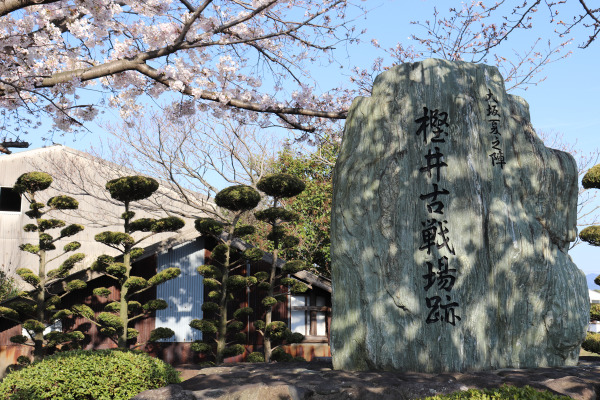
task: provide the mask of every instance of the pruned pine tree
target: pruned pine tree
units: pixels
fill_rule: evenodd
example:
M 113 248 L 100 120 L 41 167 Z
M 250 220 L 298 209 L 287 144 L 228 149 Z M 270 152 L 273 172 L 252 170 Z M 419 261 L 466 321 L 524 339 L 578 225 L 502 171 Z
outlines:
M 100 255 L 92 265 L 91 269 L 113 279 L 116 287 L 120 290 L 120 300 L 106 304 L 104 311 L 95 316 L 93 311 L 88 305 L 77 305 L 72 308 L 80 315 L 90 320 L 100 328 L 100 332 L 109 337 L 121 348 L 127 348 L 127 340 L 136 338 L 139 332 L 130 326 L 134 321 L 147 316 L 157 310 L 166 309 L 168 305 L 164 299 L 154 299 L 142 304 L 134 299 L 140 294 L 180 275 L 180 269 L 172 267 L 159 272 L 147 280 L 142 277 L 132 275 L 132 262 L 143 254 L 143 249 L 136 246 L 153 235 L 165 232 L 174 232 L 182 228 L 186 222 L 177 217 L 168 217 L 160 219 L 142 218 L 134 220 L 135 212 L 131 211 L 131 203 L 150 197 L 159 187 L 158 182 L 151 178 L 140 176 L 127 176 L 107 181 L 106 188 L 113 199 L 123 203 L 125 210 L 121 216 L 123 220 L 123 232 L 107 231 L 96 234 L 95 240 L 122 253 L 117 257 Z M 150 342 L 174 336 L 174 332 L 168 328 L 157 328 L 150 333 Z M 98 287 L 93 292 L 96 296 L 108 298 L 111 292 L 107 287 Z M 137 240 L 131 235 L 137 232 L 147 233 Z
M 68 253 L 74 252 L 82 246 L 77 240 L 66 244 L 58 254 L 49 254 L 57 249 L 55 243 L 62 239 L 73 236 L 84 229 L 81 225 L 75 224 L 67 225 L 63 220 L 47 217 L 50 212 L 57 210 L 78 209 L 78 202 L 72 197 L 61 195 L 50 198 L 46 204 L 40 203 L 36 197 L 37 193 L 50 187 L 53 181 L 49 174 L 42 172 L 30 172 L 19 176 L 13 188 L 29 202 L 29 210 L 25 213 L 33 222 L 24 226 L 25 232 L 37 232 L 38 238 L 37 243 L 27 243 L 20 245 L 20 249 L 38 256 L 38 266 L 33 268 L 20 267 L 16 272 L 22 279 L 33 287 L 31 291 L 18 293 L 17 298 L 6 307 L 0 307 L 0 315 L 21 324 L 26 335 L 17 335 L 10 338 L 11 342 L 32 346 L 34 350 L 34 360 L 41 360 L 47 352 L 52 351 L 58 347 L 75 347 L 84 336 L 81 331 L 63 332 L 51 332 L 44 334 L 46 327 L 71 316 L 72 312 L 66 309 L 61 309 L 61 299 L 73 291 L 85 288 L 87 284 L 81 280 L 72 279 L 63 285 L 65 291 L 53 294 L 49 289 L 51 284 L 68 277 L 71 271 L 86 255 L 77 252 L 66 258 L 58 268 L 49 271 L 48 267 L 51 262 Z M 62 227 L 58 235 L 53 236 L 48 232 Z M 19 361 L 25 363 L 27 359 Z
M 299 242 L 299 238 L 287 234 L 283 224 L 298 220 L 298 214 L 281 206 L 281 200 L 296 196 L 306 189 L 304 182 L 297 177 L 287 174 L 280 173 L 266 176 L 258 182 L 257 188 L 264 193 L 272 198 L 272 207 L 255 213 L 255 217 L 259 220 L 267 223 L 270 227 L 270 231 L 266 238 L 272 243 L 272 263 L 269 273 L 262 271 L 254 275 L 258 282 L 259 289 L 264 289 L 268 293 L 262 300 L 262 305 L 266 308 L 265 321 L 259 320 L 255 321 L 254 326 L 264 339 L 264 353 L 266 362 L 271 361 L 272 353 L 276 346 L 285 342 L 289 344 L 301 342 L 305 337 L 299 333 L 292 333 L 285 322 L 272 320 L 272 308 L 286 297 L 288 293 L 301 293 L 307 291 L 307 286 L 289 275 L 311 268 L 310 264 L 301 260 L 293 260 L 286 262 L 279 271 L 277 267 L 281 250 L 297 246 Z M 288 287 L 288 292 L 276 293 L 276 289 L 282 286 Z
M 211 264 L 198 267 L 198 271 L 204 278 L 204 285 L 209 291 L 208 296 L 211 300 L 204 303 L 202 307 L 204 318 L 191 321 L 190 326 L 203 332 L 203 340 L 193 343 L 192 350 L 205 354 L 213 354 L 216 364 L 222 363 L 225 357 L 240 355 L 246 350 L 241 343 L 245 342 L 246 336 L 243 332 L 245 318 L 254 312 L 251 307 L 238 308 L 230 319 L 228 315 L 228 304 L 234 297 L 235 292 L 256 284 L 256 277 L 246 277 L 240 274 L 247 261 L 260 260 L 264 254 L 258 249 L 254 248 L 241 252 L 231 245 L 236 238 L 242 238 L 254 232 L 254 227 L 246 225 L 239 225 L 240 219 L 246 212 L 256 207 L 260 201 L 260 194 L 250 186 L 236 185 L 220 191 L 215 197 L 215 202 L 218 206 L 231 212 L 233 219 L 229 222 L 218 221 L 211 218 L 201 218 L 196 220 L 195 227 L 203 235 L 213 237 L 219 244 L 213 249 L 211 257 Z
M 589 170 L 584 176 L 582 180 L 582 185 L 584 189 L 600 189 L 600 164 L 598 164 L 589 169 Z M 583 229 L 579 234 L 579 238 L 583 241 L 593 246 L 600 246 L 600 225 L 592 225 Z M 598 275 L 594 281 L 597 285 L 600 285 L 600 275 Z

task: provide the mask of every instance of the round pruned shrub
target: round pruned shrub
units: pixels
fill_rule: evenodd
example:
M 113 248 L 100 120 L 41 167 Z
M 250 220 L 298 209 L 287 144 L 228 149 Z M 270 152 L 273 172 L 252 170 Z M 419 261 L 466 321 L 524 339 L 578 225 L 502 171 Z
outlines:
M 249 210 L 257 206 L 260 201 L 260 194 L 252 187 L 244 185 L 235 185 L 222 190 L 216 194 L 214 199 L 216 204 L 220 207 L 233 211 L 238 211 Z
M 0 384 L 0 399 L 21 400 L 40 400 L 87 399 L 126 400 L 145 390 L 158 388 L 180 381 L 177 370 L 162 361 L 139 351 L 115 350 L 88 351 L 78 350 L 60 353 L 50 356 L 21 370 L 10 373 Z
M 264 354 L 260 352 L 252 352 L 247 356 L 246 361 L 252 363 L 265 362 Z
M 585 350 L 592 353 L 600 354 L 600 334 L 596 333 L 588 332 L 585 339 L 582 344 L 581 347 Z
M 283 349 L 279 347 L 272 351 L 271 358 L 272 361 L 281 362 L 290 362 L 294 361 L 294 357 L 291 355 L 287 353 Z
M 270 196 L 278 198 L 284 198 L 293 197 L 299 194 L 304 190 L 306 186 L 302 180 L 294 176 L 287 174 L 280 173 L 270 175 L 263 178 L 258 182 L 257 187 L 260 190 Z
M 554 394 L 548 391 L 539 391 L 529 386 L 519 387 L 504 385 L 499 388 L 493 389 L 472 389 L 465 391 L 460 391 L 445 395 L 440 395 L 424 398 L 421 400 L 508 400 L 519 399 L 542 400 L 556 400 L 571 399 L 570 397 Z

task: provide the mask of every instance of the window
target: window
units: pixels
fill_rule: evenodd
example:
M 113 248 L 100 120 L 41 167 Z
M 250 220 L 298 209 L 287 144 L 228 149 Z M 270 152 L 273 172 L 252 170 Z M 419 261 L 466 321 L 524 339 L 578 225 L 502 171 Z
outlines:
M 10 187 L 0 187 L 0 211 L 17 212 L 21 212 L 21 198 L 20 194 Z
M 316 295 L 313 293 L 305 295 L 291 295 L 290 308 L 290 328 L 293 332 L 297 332 L 307 336 L 327 336 L 327 316 L 329 308 L 327 306 L 325 296 Z

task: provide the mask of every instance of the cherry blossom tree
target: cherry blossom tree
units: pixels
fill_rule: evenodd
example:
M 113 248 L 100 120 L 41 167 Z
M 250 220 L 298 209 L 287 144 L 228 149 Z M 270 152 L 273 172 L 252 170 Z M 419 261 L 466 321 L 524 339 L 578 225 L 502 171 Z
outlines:
M 353 41 L 356 35 L 346 16 L 349 5 L 347 0 L 85 0 L 8 0 L 0 3 L 0 132 L 16 136 L 27 126 L 37 126 L 40 115 L 52 115 L 56 129 L 65 131 L 76 129 L 95 117 L 103 104 L 119 107 L 123 116 L 133 115 L 142 108 L 141 95 L 153 100 L 168 92 L 180 93 L 170 98 L 187 114 L 200 110 L 258 122 L 263 125 L 277 124 L 310 132 L 325 119 L 345 118 L 346 99 L 328 93 L 314 94 L 306 63 L 329 54 L 335 45 L 342 41 Z M 100 104 L 86 102 L 83 89 L 100 94 Z

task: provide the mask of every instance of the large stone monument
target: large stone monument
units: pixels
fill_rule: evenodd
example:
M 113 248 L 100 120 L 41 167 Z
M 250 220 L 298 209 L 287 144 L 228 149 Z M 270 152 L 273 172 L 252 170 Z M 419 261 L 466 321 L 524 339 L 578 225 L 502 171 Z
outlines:
M 332 279 L 333 285 L 332 342 L 334 368 L 355 370 L 374 369 L 437 372 L 568 365 L 576 365 L 589 318 L 589 302 L 585 278 L 566 252 L 576 236 L 576 209 L 578 188 L 576 163 L 569 154 L 545 147 L 531 127 L 527 102 L 505 92 L 503 79 L 496 68 L 477 64 L 430 59 L 391 68 L 376 79 L 371 98 L 355 98 L 347 119 L 341 151 L 335 169 L 332 226 Z

